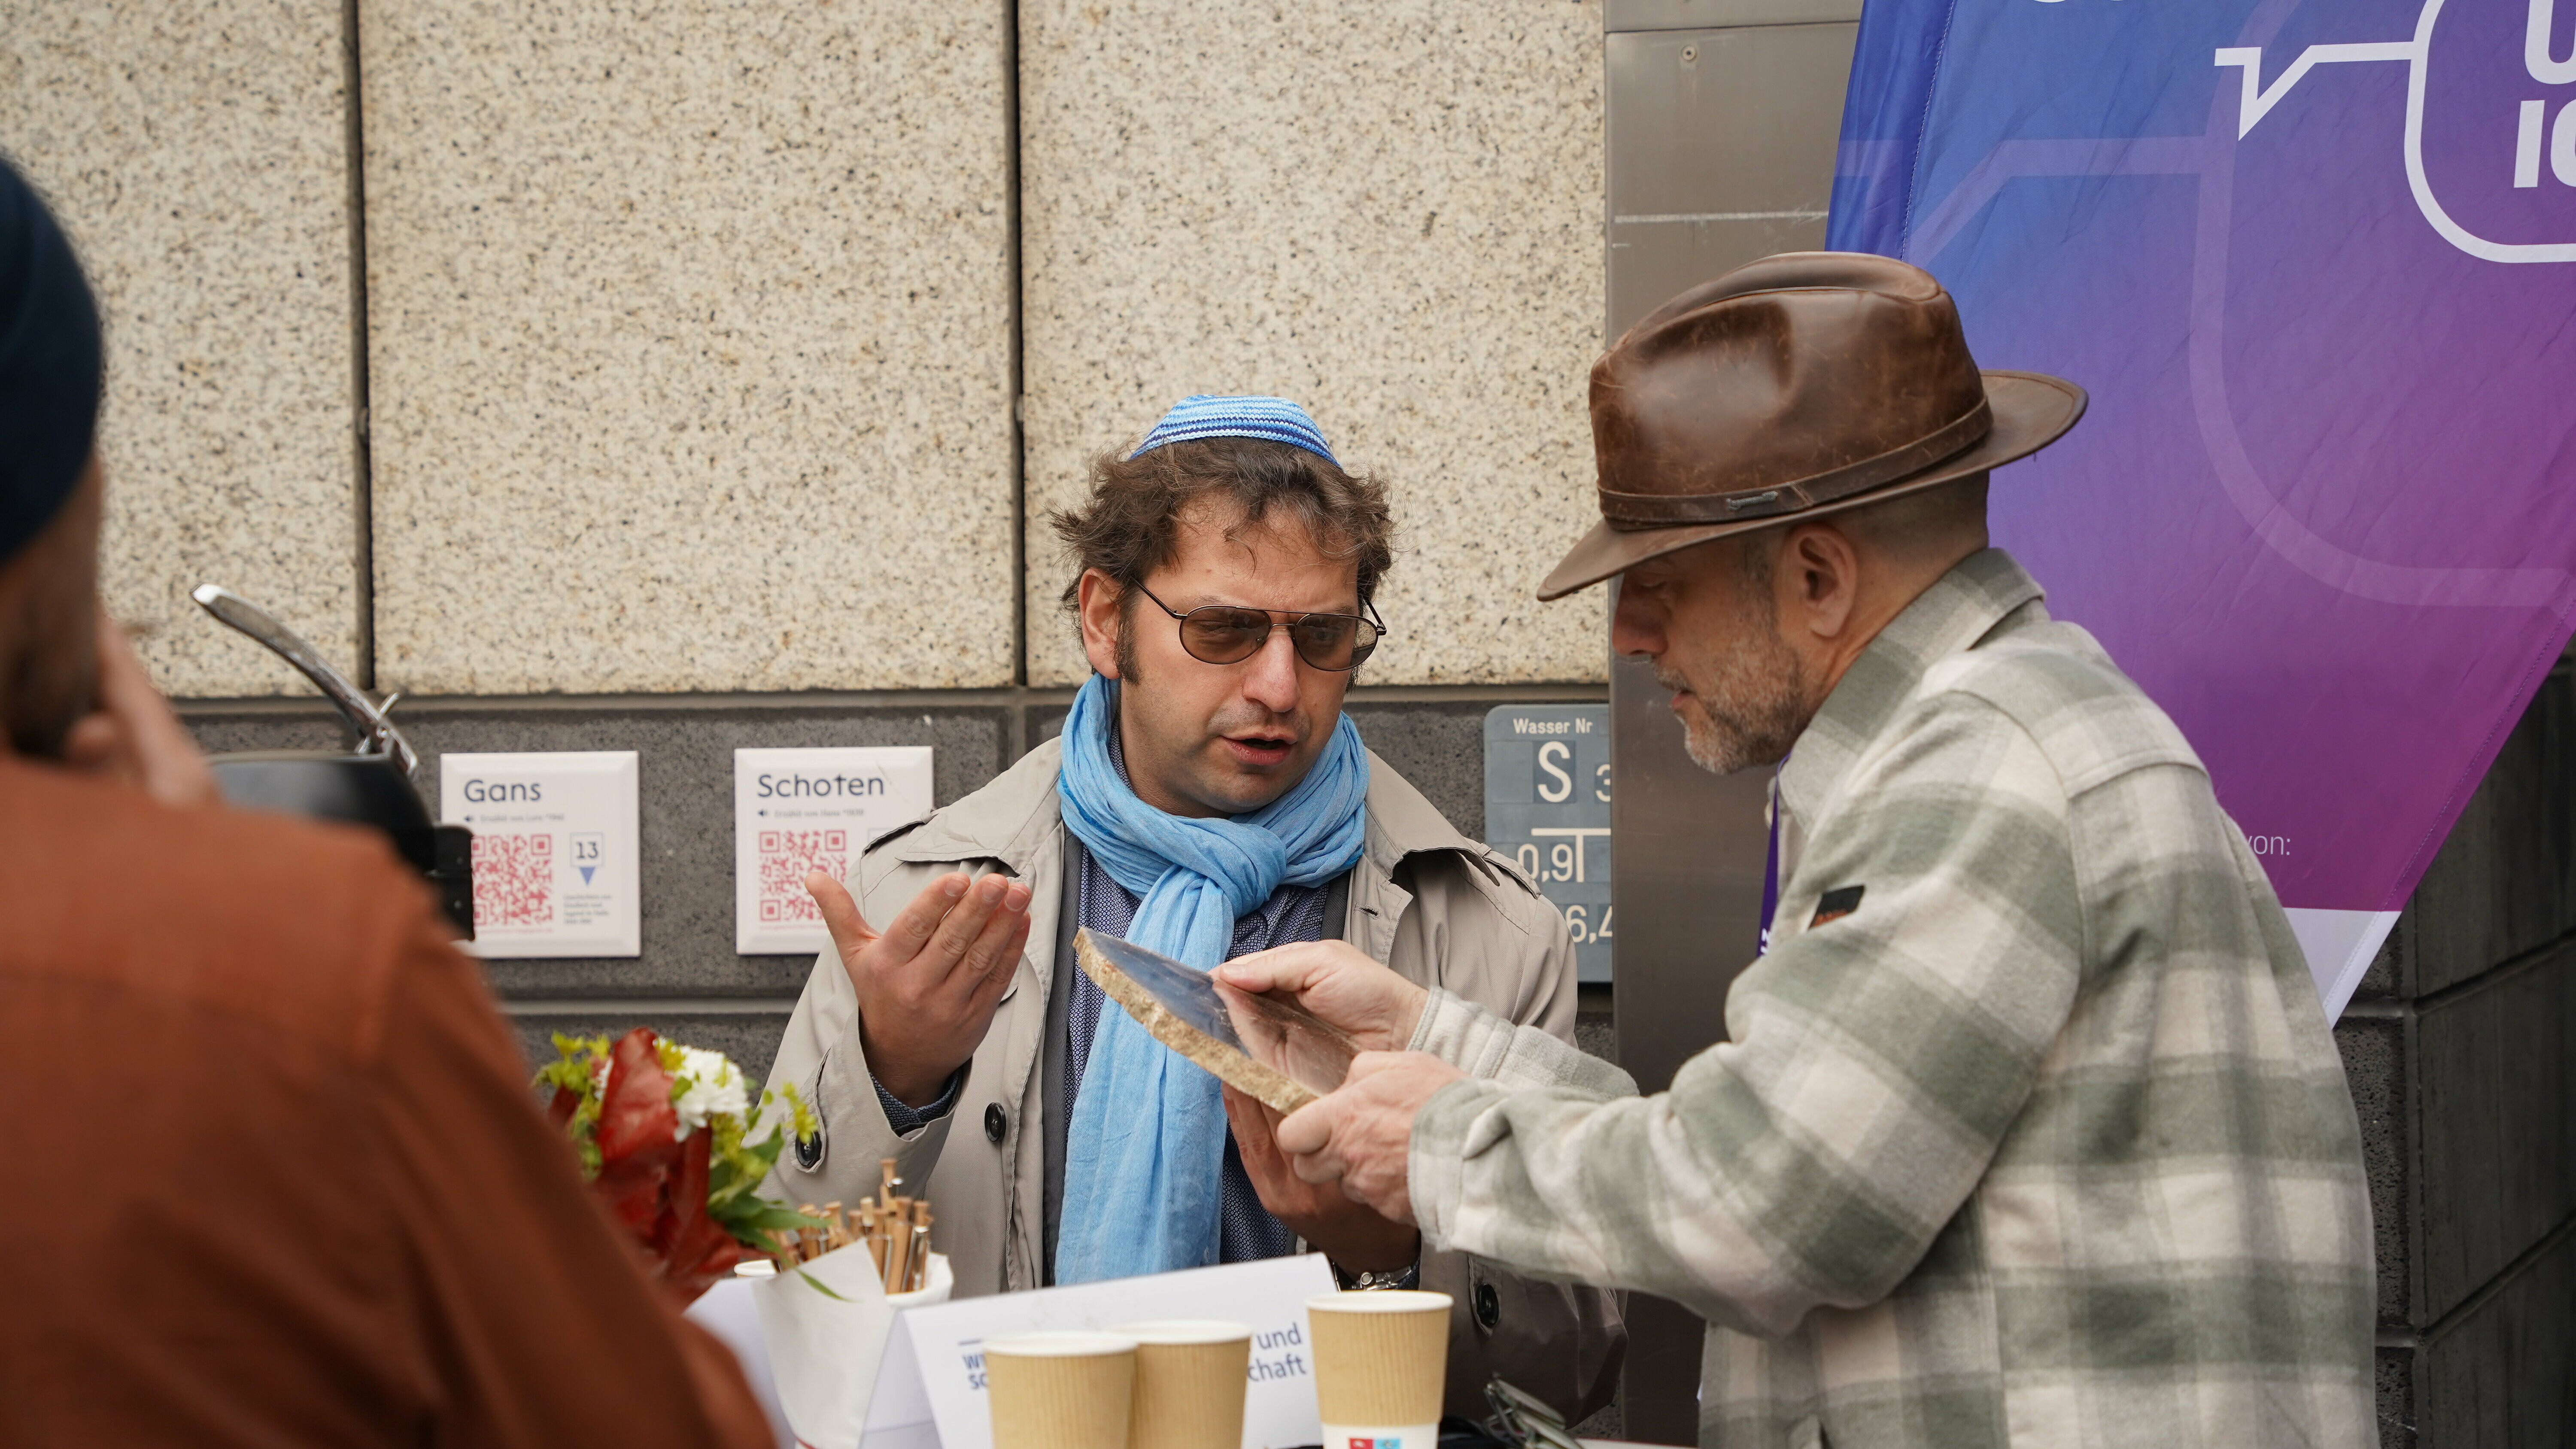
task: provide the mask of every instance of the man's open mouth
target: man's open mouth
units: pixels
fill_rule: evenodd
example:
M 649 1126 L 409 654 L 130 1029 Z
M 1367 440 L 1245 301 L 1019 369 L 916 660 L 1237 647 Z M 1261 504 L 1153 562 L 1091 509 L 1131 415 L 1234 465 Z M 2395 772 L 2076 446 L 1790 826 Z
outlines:
M 1225 742 L 1238 761 L 1244 764 L 1266 766 L 1279 764 L 1287 758 L 1295 743 L 1293 737 L 1283 734 L 1257 733 L 1225 737 Z

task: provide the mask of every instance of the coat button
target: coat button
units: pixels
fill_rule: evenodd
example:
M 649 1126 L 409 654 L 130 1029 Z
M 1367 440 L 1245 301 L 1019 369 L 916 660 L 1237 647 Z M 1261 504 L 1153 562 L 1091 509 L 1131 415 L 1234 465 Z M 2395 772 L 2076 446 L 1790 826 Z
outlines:
M 1488 1330 L 1495 1328 L 1499 1315 L 1499 1294 L 1490 1282 L 1479 1282 L 1475 1288 L 1473 1298 L 1474 1315 L 1481 1326 Z
M 1005 1137 L 1008 1123 L 1005 1111 L 998 1103 L 988 1104 L 983 1117 L 983 1130 L 989 1141 L 996 1144 L 1001 1143 Z

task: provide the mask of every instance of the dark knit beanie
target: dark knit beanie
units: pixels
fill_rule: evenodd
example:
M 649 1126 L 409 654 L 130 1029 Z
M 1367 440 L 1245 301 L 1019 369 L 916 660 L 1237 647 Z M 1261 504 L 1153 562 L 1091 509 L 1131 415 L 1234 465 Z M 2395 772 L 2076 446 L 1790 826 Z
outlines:
M 45 528 L 74 489 L 91 454 L 102 389 L 102 336 L 94 301 L 69 244 L 41 199 L 9 163 L 0 159 L 0 563 L 14 556 Z

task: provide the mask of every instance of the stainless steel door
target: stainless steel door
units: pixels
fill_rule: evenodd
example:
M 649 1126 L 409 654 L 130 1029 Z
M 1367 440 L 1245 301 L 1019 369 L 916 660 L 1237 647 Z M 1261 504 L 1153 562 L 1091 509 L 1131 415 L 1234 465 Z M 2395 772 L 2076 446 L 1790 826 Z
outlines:
M 1608 149 L 1606 337 L 1613 338 L 1671 296 L 1763 254 L 1821 246 L 1858 0 L 1614 0 L 1605 12 Z M 1618 1058 L 1648 1092 L 1664 1087 L 1680 1063 L 1724 1037 L 1722 1006 L 1729 984 L 1751 958 L 1760 923 L 1767 774 L 1713 777 L 1687 760 L 1678 724 L 1644 663 L 1612 658 L 1614 1005 Z M 1631 1345 L 1623 1382 L 1624 1434 L 1633 1440 L 1696 1443 L 1701 1321 L 1679 1304 L 1632 1294 Z
M 1663 301 L 1746 261 L 1781 251 L 1814 249 L 1822 244 L 1847 73 L 1857 33 L 1855 22 L 1619 33 L 1604 37 L 1608 107 L 1607 336 L 1612 338 Z

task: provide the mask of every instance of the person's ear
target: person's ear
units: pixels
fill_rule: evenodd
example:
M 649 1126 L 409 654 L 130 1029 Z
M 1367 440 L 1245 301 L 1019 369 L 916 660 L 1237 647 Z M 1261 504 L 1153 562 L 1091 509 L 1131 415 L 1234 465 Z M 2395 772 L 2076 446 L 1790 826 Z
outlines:
M 1795 529 L 1786 540 L 1774 576 L 1779 589 L 1784 620 L 1793 619 L 1811 636 L 1823 640 L 1838 639 L 1852 620 L 1860 588 L 1858 556 L 1849 539 L 1839 530 L 1822 524 Z
M 1124 626 L 1123 591 L 1104 571 L 1087 568 L 1078 583 L 1077 608 L 1084 651 L 1093 671 L 1109 679 L 1119 679 L 1120 631 Z

